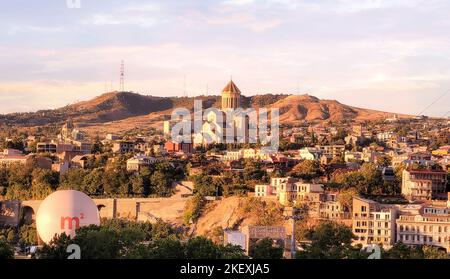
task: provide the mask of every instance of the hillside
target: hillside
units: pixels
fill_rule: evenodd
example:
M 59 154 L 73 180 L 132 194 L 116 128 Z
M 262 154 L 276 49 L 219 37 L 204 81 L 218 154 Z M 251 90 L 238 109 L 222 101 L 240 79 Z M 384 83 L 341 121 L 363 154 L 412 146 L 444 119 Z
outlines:
M 160 127 L 163 120 L 170 118 L 171 113 L 174 108 L 183 107 L 193 111 L 194 97 L 162 97 L 148 96 L 127 92 L 110 92 L 88 101 L 81 102 L 54 110 L 47 110 L 30 113 L 16 113 L 4 115 L 0 115 L 0 123 L 25 127 L 42 126 L 61 123 L 70 118 L 83 128 L 101 133 L 106 132 L 124 131 L 138 127 Z M 282 95 L 266 94 L 248 97 L 242 96 L 242 107 L 264 108 L 276 108 L 280 109 L 280 123 L 285 124 L 294 124 L 304 121 L 316 121 L 369 120 L 381 119 L 387 117 L 389 113 L 353 107 L 340 103 L 334 100 L 321 100 L 311 95 Z M 221 101 L 220 96 L 198 96 L 194 98 L 203 100 L 203 108 L 220 107 Z M 399 117 L 408 117 L 403 115 Z

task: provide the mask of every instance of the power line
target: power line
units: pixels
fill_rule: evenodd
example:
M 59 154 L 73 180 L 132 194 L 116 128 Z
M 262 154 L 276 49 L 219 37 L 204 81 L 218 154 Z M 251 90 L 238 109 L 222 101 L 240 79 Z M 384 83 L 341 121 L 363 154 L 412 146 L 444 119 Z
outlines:
M 429 105 L 418 114 L 418 116 L 424 115 L 423 114 L 423 113 L 436 103 L 443 97 L 449 93 L 450 91 L 450 90 L 448 90 L 443 94 L 441 95 Z

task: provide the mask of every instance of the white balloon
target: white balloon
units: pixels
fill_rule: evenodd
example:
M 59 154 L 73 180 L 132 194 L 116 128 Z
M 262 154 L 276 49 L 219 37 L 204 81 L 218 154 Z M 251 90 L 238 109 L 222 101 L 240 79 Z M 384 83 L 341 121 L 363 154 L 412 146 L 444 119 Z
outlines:
M 43 201 L 38 210 L 36 218 L 36 225 L 39 236 L 45 243 L 49 244 L 52 239 L 57 235 L 65 233 L 73 238 L 77 229 L 84 226 L 95 225 L 100 225 L 99 211 L 96 205 L 92 199 L 82 192 L 71 190 L 56 191 L 50 195 Z

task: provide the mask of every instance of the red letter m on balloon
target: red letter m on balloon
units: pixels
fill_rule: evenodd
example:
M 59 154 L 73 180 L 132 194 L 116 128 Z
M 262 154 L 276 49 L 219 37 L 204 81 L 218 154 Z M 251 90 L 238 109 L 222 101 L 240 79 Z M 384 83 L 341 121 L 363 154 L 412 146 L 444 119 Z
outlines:
M 61 217 L 61 230 L 67 229 L 66 228 L 66 224 L 68 224 L 68 229 L 73 229 L 73 224 L 75 221 L 75 229 L 78 229 L 80 226 L 80 219 L 77 217 Z

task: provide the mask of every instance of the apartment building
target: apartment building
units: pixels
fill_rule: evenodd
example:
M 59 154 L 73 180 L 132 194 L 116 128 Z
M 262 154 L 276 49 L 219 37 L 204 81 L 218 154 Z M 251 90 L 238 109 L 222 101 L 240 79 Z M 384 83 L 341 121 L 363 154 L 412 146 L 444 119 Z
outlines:
M 404 170 L 402 176 L 402 193 L 407 199 L 412 200 L 423 200 L 446 199 L 447 197 L 446 187 L 447 183 L 447 172 L 440 170 L 414 170 L 410 169 L 408 170 Z
M 81 141 L 61 142 L 52 141 L 50 142 L 43 142 L 37 143 L 37 153 L 43 153 L 62 154 L 68 152 L 73 152 L 78 154 L 76 155 L 83 155 L 90 154 L 92 149 L 92 144 L 88 142 Z
M 138 172 L 144 167 L 148 166 L 157 162 L 157 159 L 153 157 L 143 156 L 136 156 L 127 160 L 127 171 L 134 172 Z
M 179 143 L 168 141 L 165 145 L 165 150 L 170 153 L 176 153 L 181 152 L 185 154 L 192 154 L 193 152 L 193 144 L 191 143 Z
M 339 200 L 339 193 L 331 193 L 323 192 L 321 200 L 319 207 L 318 218 L 322 220 L 329 220 L 337 222 L 344 224 L 348 226 L 352 226 L 352 217 L 349 209 L 344 207 Z
M 280 178 L 272 178 L 269 185 L 255 185 L 255 197 L 276 197 L 282 205 L 287 205 L 292 202 L 295 202 L 297 198 L 297 186 L 295 185 L 298 180 L 291 177 L 284 177 Z
M 326 156 L 329 155 L 333 157 L 333 158 L 336 157 L 342 156 L 343 158 L 345 151 L 345 145 L 318 145 L 317 144 L 316 149 L 320 150 L 322 154 Z
M 355 244 L 361 244 L 364 246 L 371 244 L 383 245 L 383 247 L 390 247 L 395 243 L 396 237 L 395 233 L 396 223 L 395 223 L 397 211 L 395 207 L 383 206 L 377 202 L 359 197 L 353 197 L 352 226 L 352 230 L 356 237 Z
M 37 143 L 37 153 L 56 153 L 57 149 L 57 144 L 54 142 L 39 142 L 41 143 Z
M 118 141 L 120 142 L 116 142 L 113 144 L 112 151 L 115 153 L 123 153 L 121 154 L 129 153 L 133 153 L 135 149 L 135 144 L 134 142 L 124 141 Z
M 396 222 L 397 241 L 403 242 L 405 244 L 410 246 L 421 245 L 426 245 L 444 248 L 448 253 L 450 250 L 450 214 L 448 206 L 441 206 L 425 205 L 420 207 L 414 212 L 402 212 Z

